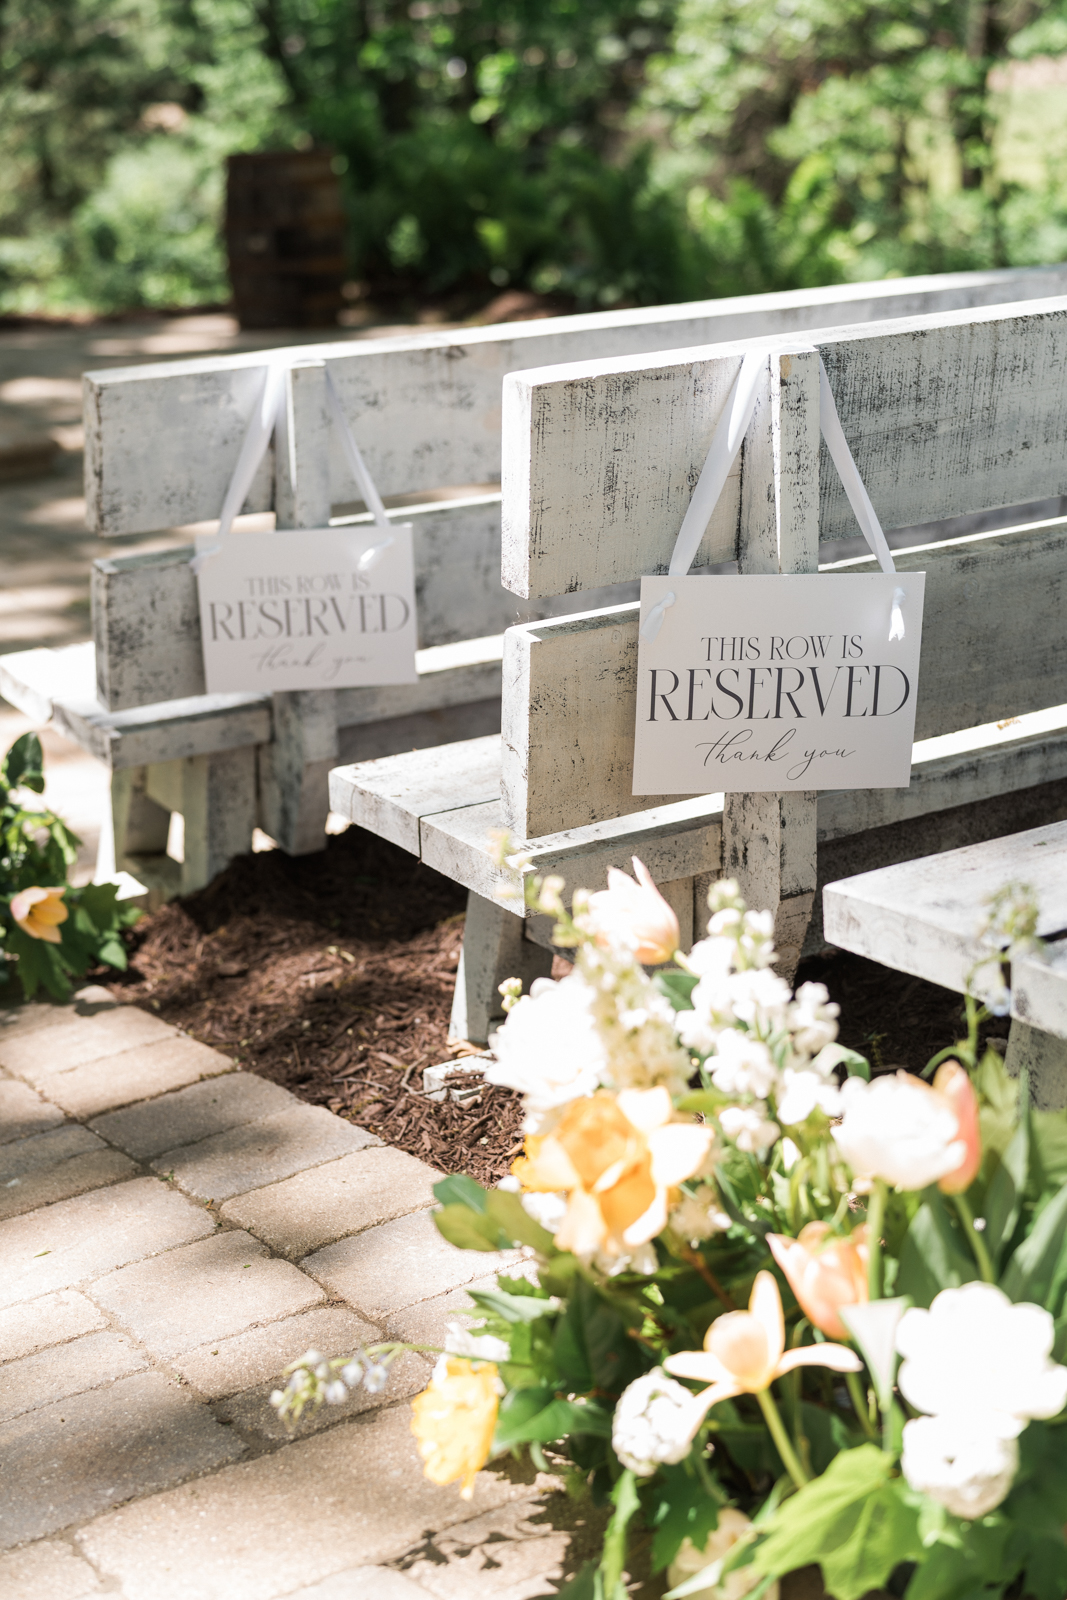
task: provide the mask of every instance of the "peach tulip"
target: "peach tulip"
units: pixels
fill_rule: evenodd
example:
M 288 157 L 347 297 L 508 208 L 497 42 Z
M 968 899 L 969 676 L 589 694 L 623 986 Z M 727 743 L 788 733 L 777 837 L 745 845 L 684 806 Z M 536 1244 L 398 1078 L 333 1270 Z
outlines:
M 52 887 L 29 887 L 14 895 L 10 902 L 11 914 L 15 922 L 29 937 L 53 944 L 60 944 L 62 939 L 58 926 L 67 920 L 69 913 L 63 902 L 65 886 Z
M 688 1351 L 668 1356 L 662 1364 L 673 1375 L 707 1383 L 709 1387 L 698 1397 L 706 1409 L 742 1393 L 759 1394 L 785 1373 L 803 1366 L 824 1366 L 840 1372 L 859 1372 L 863 1365 L 852 1351 L 838 1344 L 821 1343 L 785 1351 L 784 1317 L 778 1284 L 770 1271 L 762 1270 L 756 1276 L 747 1311 L 726 1312 L 711 1323 L 704 1338 L 704 1351 Z
M 958 1165 L 939 1179 L 938 1187 L 945 1193 L 953 1195 L 965 1192 L 974 1180 L 980 1166 L 982 1154 L 978 1100 L 967 1072 L 957 1061 L 947 1061 L 939 1067 L 933 1081 L 933 1089 L 949 1106 L 957 1118 L 957 1139 L 966 1147 Z
M 633 946 L 636 959 L 643 965 L 658 965 L 670 960 L 679 949 L 680 933 L 677 917 L 657 888 L 647 868 L 637 857 L 632 857 L 637 882 L 615 867 L 608 870 L 608 889 L 591 894 L 589 901 L 597 933 L 604 939 L 618 938 Z
M 698 1124 L 672 1121 L 673 1109 L 668 1090 L 659 1086 L 650 1090 L 624 1090 L 617 1095 L 604 1091 L 573 1101 L 549 1134 L 525 1139 L 525 1156 L 513 1163 L 512 1172 L 527 1192 L 567 1193 L 567 1210 L 555 1236 L 557 1247 L 587 1257 L 599 1251 L 618 1256 L 647 1242 L 662 1230 L 679 1183 L 697 1173 L 714 1138 L 711 1129 Z
M 832 1339 L 847 1340 L 849 1334 L 839 1315 L 839 1308 L 867 1302 L 868 1296 L 867 1273 L 867 1228 L 863 1225 L 847 1237 L 834 1236 L 826 1221 L 813 1221 L 805 1226 L 795 1240 L 775 1233 L 768 1236 L 768 1243 L 804 1314 L 815 1327 Z

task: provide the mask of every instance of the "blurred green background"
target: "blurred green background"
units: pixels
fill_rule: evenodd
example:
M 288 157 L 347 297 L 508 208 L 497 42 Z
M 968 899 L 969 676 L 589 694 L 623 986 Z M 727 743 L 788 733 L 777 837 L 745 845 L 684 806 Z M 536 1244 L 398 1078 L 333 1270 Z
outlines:
M 923 272 L 1047 262 L 1067 256 L 1067 4 L 864 3 L 860 0 L 214 0 L 0 0 L 0 312 L 57 313 L 218 303 L 229 296 L 220 226 L 228 153 L 328 145 L 344 188 L 352 295 L 477 303 L 509 287 L 549 296 L 560 308 L 599 309 Z

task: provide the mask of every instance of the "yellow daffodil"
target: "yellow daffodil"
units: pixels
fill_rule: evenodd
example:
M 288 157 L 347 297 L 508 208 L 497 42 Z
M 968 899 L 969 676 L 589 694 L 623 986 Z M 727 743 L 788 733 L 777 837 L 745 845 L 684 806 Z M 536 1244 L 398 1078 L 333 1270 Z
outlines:
M 471 1499 L 475 1476 L 488 1459 L 497 1418 L 499 1384 L 496 1364 L 446 1356 L 440 1362 L 428 1387 L 412 1401 L 412 1428 L 424 1466 L 425 1477 L 441 1487 L 461 1479 L 461 1497 Z
M 526 1138 L 526 1155 L 513 1164 L 512 1171 L 527 1192 L 565 1192 L 568 1208 L 554 1239 L 559 1248 L 587 1258 L 600 1251 L 620 1256 L 654 1238 L 666 1225 L 668 1209 L 678 1185 L 699 1170 L 714 1138 L 710 1129 L 695 1123 L 672 1122 L 673 1106 L 665 1087 L 648 1090 L 625 1090 L 616 1095 L 603 1091 L 571 1102 L 550 1134 Z
M 683 1352 L 667 1357 L 663 1364 L 671 1374 L 707 1383 L 709 1387 L 698 1397 L 707 1408 L 743 1393 L 759 1394 L 785 1373 L 802 1366 L 825 1366 L 839 1372 L 859 1372 L 862 1364 L 853 1352 L 837 1344 L 821 1343 L 785 1351 L 782 1303 L 776 1280 L 769 1271 L 760 1271 L 756 1277 L 747 1311 L 729 1312 L 719 1317 L 708 1327 L 702 1352 Z
M 65 886 L 53 887 L 28 887 L 12 897 L 10 907 L 13 920 L 29 937 L 53 944 L 60 944 L 62 937 L 57 926 L 67 920 L 69 913 L 63 902 Z

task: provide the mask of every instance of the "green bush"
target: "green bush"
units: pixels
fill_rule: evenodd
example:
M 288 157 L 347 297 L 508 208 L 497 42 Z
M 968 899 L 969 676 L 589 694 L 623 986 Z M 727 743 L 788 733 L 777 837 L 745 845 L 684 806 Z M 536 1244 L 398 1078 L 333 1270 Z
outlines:
M 41 745 L 32 732 L 16 740 L 0 765 L 0 992 L 20 991 L 28 999 L 42 986 L 56 999 L 65 1000 L 72 991 L 72 977 L 80 977 L 100 962 L 122 971 L 128 963 L 121 933 L 141 915 L 137 909 L 118 905 L 116 885 L 69 886 L 66 877 L 80 841 L 52 811 L 27 807 L 19 792 L 42 793 L 44 786 Z M 46 898 L 32 891 L 59 890 Z M 26 890 L 37 904 L 25 905 Z

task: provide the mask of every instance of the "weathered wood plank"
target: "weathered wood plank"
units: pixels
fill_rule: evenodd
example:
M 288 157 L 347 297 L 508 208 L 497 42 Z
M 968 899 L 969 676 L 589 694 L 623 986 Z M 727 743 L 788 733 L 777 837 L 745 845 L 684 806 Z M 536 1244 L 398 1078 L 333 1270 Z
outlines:
M 506 586 L 525 597 L 580 590 L 666 570 L 678 528 L 740 358 L 757 341 L 747 340 L 623 361 L 582 362 L 508 376 L 504 384 L 505 454 L 502 569 Z M 1067 297 L 1026 306 L 962 311 L 813 333 L 812 342 L 825 359 L 846 436 L 881 521 L 887 529 L 1059 495 L 1067 490 L 1067 452 L 1062 448 L 1067 399 Z M 855 531 L 852 516 L 838 478 L 824 456 L 820 479 L 819 525 L 824 540 Z M 736 555 L 736 491 L 727 486 L 697 559 L 703 565 Z M 780 336 L 770 341 L 773 350 L 788 342 Z
M 93 701 L 54 703 L 52 722 L 56 729 L 115 770 L 222 752 L 264 743 L 271 738 L 271 710 L 269 697 L 234 694 L 197 697 L 119 713 L 105 711 Z
M 976 935 L 984 917 L 984 900 L 1009 881 L 1031 882 L 1038 890 L 1040 912 L 1037 932 L 1044 935 L 1067 927 L 1067 823 L 1055 823 L 1011 836 L 866 873 L 825 886 L 822 894 L 825 935 L 831 944 L 963 993 L 972 970 L 983 954 Z
M 54 649 L 39 648 L 0 656 L 0 694 L 36 723 L 42 725 L 51 720 L 55 699 L 72 699 L 79 702 L 95 702 L 94 648 L 91 642 Z
M 656 882 L 670 882 L 708 872 L 718 874 L 721 866 L 721 797 L 702 797 L 699 801 L 675 803 L 631 818 L 616 819 L 513 846 L 531 857 L 536 872 L 561 874 L 567 882 L 567 897 L 576 886 L 602 887 L 609 865 L 632 871 L 632 855 L 637 854 L 645 863 Z M 491 836 L 505 827 L 499 800 L 423 817 L 420 824 L 422 861 L 488 899 L 503 893 L 511 897 L 502 902 L 518 915 L 524 914 L 518 872 L 495 862 Z
M 1033 1028 L 1067 1041 L 1067 943 L 1061 941 L 1049 946 L 1042 956 L 1024 957 L 1013 962 L 1011 975 L 1012 1015 Z
M 330 806 L 334 812 L 417 855 L 420 851 L 419 822 L 424 815 L 498 800 L 500 785 L 500 736 L 490 736 L 333 769 L 329 779 Z
M 300 361 L 327 360 L 380 493 L 490 480 L 499 474 L 500 384 L 506 372 L 578 359 L 632 356 L 647 352 L 962 307 L 1045 297 L 1067 291 L 1067 268 L 1045 267 L 927 277 L 551 319 L 496 327 L 309 346 L 299 350 Z M 85 382 L 87 520 L 91 529 L 105 535 L 149 531 L 217 518 L 248 419 L 258 398 L 267 351 L 88 373 Z M 272 459 L 258 473 L 245 508 L 264 511 L 274 505 Z M 347 475 L 335 440 L 330 441 L 330 485 L 334 504 L 344 498 Z M 166 441 L 166 450 L 144 447 L 148 437 Z

